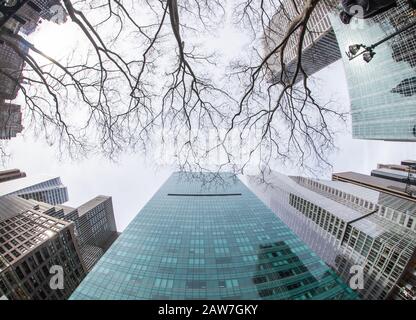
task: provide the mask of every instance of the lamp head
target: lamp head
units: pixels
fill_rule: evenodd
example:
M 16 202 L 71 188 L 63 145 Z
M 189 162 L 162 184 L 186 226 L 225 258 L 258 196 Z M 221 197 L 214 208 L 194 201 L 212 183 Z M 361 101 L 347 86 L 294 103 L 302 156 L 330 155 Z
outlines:
M 375 54 L 375 52 L 371 50 L 372 51 L 366 51 L 363 55 L 363 60 L 368 63 L 372 60 Z
M 356 55 L 358 53 L 362 46 L 359 44 L 352 44 L 354 45 L 350 45 L 348 49 L 350 54 L 352 55 Z

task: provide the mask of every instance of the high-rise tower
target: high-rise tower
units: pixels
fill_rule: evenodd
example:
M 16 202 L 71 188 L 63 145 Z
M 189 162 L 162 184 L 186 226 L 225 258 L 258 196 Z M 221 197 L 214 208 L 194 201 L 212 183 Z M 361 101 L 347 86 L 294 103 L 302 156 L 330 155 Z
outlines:
M 309 18 L 308 25 L 308 30 L 303 41 L 302 58 L 302 66 L 307 75 L 310 76 L 338 60 L 341 59 L 341 53 L 333 30 L 330 22 L 329 15 L 336 5 L 337 1 L 331 0 L 325 0 L 319 2 Z M 285 0 L 281 1 L 276 13 L 271 19 L 270 25 L 265 35 L 264 46 L 267 54 L 282 42 L 291 23 L 298 15 L 302 11 L 305 4 L 304 0 Z M 299 32 L 295 31 L 289 40 L 284 51 L 285 74 L 283 76 L 284 81 L 291 77 L 296 69 L 298 58 L 298 54 Z M 270 80 L 279 79 L 282 75 L 282 70 L 280 62 L 280 57 L 276 55 L 271 66 L 272 76 Z M 295 82 L 302 80 L 300 73 Z
M 28 177 L 18 169 L 1 171 L 0 174 L 0 182 L 3 178 L 4 182 L 0 183 L 0 199 L 4 196 L 14 195 L 24 199 L 29 200 L 26 203 L 42 208 L 44 213 L 58 219 L 62 219 L 70 222 L 74 222 L 74 233 L 77 239 L 82 259 L 87 271 L 91 269 L 118 236 L 111 197 L 101 195 L 94 198 L 76 208 L 61 204 L 68 200 L 68 196 L 67 187 L 63 185 L 59 177 Z
M 416 96 L 416 40 L 414 36 L 416 29 L 416 25 L 403 32 L 399 31 L 416 21 L 416 15 L 407 0 L 398 0 L 396 7 L 370 19 L 353 19 L 349 25 L 345 25 L 340 21 L 339 17 L 334 15 L 331 20 L 341 50 L 346 52 L 351 45 L 362 44 L 368 47 L 397 32 L 396 36 L 374 48 L 375 55 L 369 63 L 364 62 L 361 55 L 351 61 L 345 52 L 342 53 L 342 57 L 348 85 L 351 106 L 352 136 L 357 139 L 366 139 L 400 141 L 416 141 L 416 110 L 415 106 Z
M 119 235 L 117 231 L 116 226 L 112 202 L 112 198 L 107 196 L 98 196 L 83 204 L 77 208 L 72 208 L 65 206 L 56 206 L 64 208 L 61 218 L 75 223 L 75 232 L 80 248 L 82 259 L 86 267 L 87 271 L 90 271 Z
M 355 298 L 355 293 L 345 284 L 244 185 L 230 174 L 200 174 L 174 173 L 139 213 L 100 260 L 71 297 L 71 299 L 348 299 Z
M 288 226 L 346 281 L 350 280 L 352 267 L 360 267 L 364 275 L 363 289 L 358 291 L 364 299 L 399 299 L 413 296 L 406 293 L 408 289 L 416 295 L 416 263 L 416 202 L 385 193 L 381 190 L 342 181 L 330 181 L 299 177 L 290 177 L 274 172 L 267 178 L 270 185 L 259 184 L 254 177 L 250 181 L 250 186 Z M 395 182 L 366 175 L 371 180 L 385 180 L 387 184 Z
M 53 208 L 46 206 L 40 206 L 29 201 L 16 196 L 2 196 L 0 200 L 0 299 L 33 299 L 37 300 L 56 299 L 67 299 L 72 292 L 79 284 L 85 275 L 86 269 L 82 262 L 81 255 L 74 233 L 74 224 L 48 215 Z M 51 287 L 51 277 L 61 270 L 62 282 L 62 287 Z
M 38 176 L 31 177 L 23 177 L 19 179 L 7 181 L 0 183 L 0 196 L 7 195 L 17 195 L 26 199 L 32 199 L 54 205 L 61 204 L 68 201 L 68 194 L 67 187 L 62 184 L 60 177 Z
M 26 173 L 21 171 L 18 169 L 7 169 L 9 170 L 4 170 L 0 171 L 0 183 L 7 181 L 13 180 L 21 178 L 26 177 Z

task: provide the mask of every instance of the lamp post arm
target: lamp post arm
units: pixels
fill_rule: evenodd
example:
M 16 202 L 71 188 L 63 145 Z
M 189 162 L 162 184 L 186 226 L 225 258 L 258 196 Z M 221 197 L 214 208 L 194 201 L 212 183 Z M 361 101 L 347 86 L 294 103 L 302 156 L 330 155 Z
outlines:
M 399 34 L 415 26 L 416 26 L 416 19 L 415 21 L 391 34 L 379 41 L 370 46 L 371 49 L 373 49 L 383 43 L 394 37 Z

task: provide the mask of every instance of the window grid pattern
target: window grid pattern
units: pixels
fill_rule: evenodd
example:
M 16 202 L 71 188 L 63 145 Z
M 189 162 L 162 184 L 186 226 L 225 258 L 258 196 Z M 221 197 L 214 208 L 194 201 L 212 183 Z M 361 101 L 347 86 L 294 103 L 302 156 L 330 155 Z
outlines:
M 21 74 L 23 67 L 23 59 L 8 45 L 4 41 L 0 41 L 0 100 L 11 100 L 16 98 L 18 90 L 18 83 L 21 78 Z M 20 44 L 16 44 L 22 51 L 22 52 L 27 54 L 28 48 Z
M 277 192 L 268 191 L 269 197 L 274 198 L 284 199 L 281 194 L 290 193 L 287 197 L 287 203 L 280 206 L 278 211 L 272 205 L 273 209 L 280 217 L 285 210 L 287 216 L 297 216 L 303 223 L 299 235 L 309 245 L 346 281 L 351 277 L 350 268 L 354 265 L 363 265 L 365 276 L 365 288 L 359 292 L 361 297 L 367 299 L 382 299 L 396 297 L 398 292 L 409 283 L 408 275 L 415 271 L 414 263 L 416 244 L 416 233 L 410 228 L 391 219 L 395 212 L 391 209 L 350 194 L 338 188 L 333 188 L 317 180 L 299 177 L 275 180 L 274 183 L 279 183 L 280 187 Z M 319 200 L 318 194 L 326 197 L 340 204 L 340 206 L 333 206 L 333 210 L 342 210 L 343 206 L 353 208 L 362 218 L 346 220 L 337 224 L 342 225 L 341 229 L 334 228 L 337 217 L 310 201 L 304 199 L 303 187 L 316 193 Z M 307 229 L 327 234 L 322 239 L 336 239 L 331 241 L 314 242 L 312 237 L 307 237 Z M 285 221 L 296 233 L 296 226 L 297 220 L 292 218 Z M 290 184 L 290 180 L 296 182 L 298 186 Z M 266 192 L 257 187 L 256 192 Z M 409 226 L 413 226 L 413 220 L 410 220 Z M 398 213 L 395 219 L 400 219 Z M 387 213 L 392 216 L 386 217 Z M 334 230 L 338 230 L 335 235 Z
M 84 262 L 88 271 L 92 269 L 95 264 L 118 236 L 115 223 L 111 196 L 109 197 L 99 196 L 80 207 L 82 212 L 72 219 L 75 223 L 75 229 L 77 238 L 79 242 L 80 248 Z M 85 206 L 90 206 L 85 209 Z
M 203 185 L 196 177 L 186 180 L 183 174 L 174 173 L 140 212 L 100 260 L 70 299 L 353 299 L 356 295 L 291 231 L 252 193 L 240 181 L 225 173 L 221 175 L 225 182 L 221 185 Z M 241 196 L 168 196 L 169 193 L 187 193 L 192 194 L 241 193 Z
M 22 121 L 22 114 L 20 105 L 2 102 L 0 100 L 0 139 L 11 139 L 12 137 L 16 137 L 17 133 L 19 133 L 23 130 Z
M 326 0 L 318 3 L 312 14 L 308 22 L 308 30 L 305 36 L 302 53 L 302 66 L 307 75 L 311 75 L 341 58 L 340 50 L 329 19 L 329 14 L 336 5 L 337 1 Z M 291 1 L 285 0 L 281 2 L 281 6 L 273 17 L 270 26 L 270 31 L 265 36 L 264 44 L 266 51 L 273 50 L 282 40 L 286 34 L 287 27 L 298 14 L 295 5 L 299 8 L 304 7 L 305 1 L 301 0 Z M 297 46 L 299 38 L 299 32 L 295 32 L 289 39 L 284 52 L 283 60 L 285 64 L 286 74 L 289 78 L 296 69 L 297 59 Z M 276 55 L 272 63 L 273 74 L 271 79 L 280 79 L 281 75 L 280 55 Z M 296 80 L 296 83 L 303 78 L 299 76 Z
M 0 222 L 0 296 L 5 296 L 9 299 L 67 299 L 80 282 L 85 274 L 74 242 L 73 225 L 38 212 L 29 210 Z M 51 290 L 49 283 L 51 275 L 50 270 L 52 265 L 62 266 L 64 273 L 64 290 Z
M 32 199 L 38 201 L 47 203 L 53 205 L 61 204 L 68 201 L 68 194 L 67 189 L 62 183 L 59 177 L 56 177 L 28 187 L 9 193 L 9 195 L 17 195 L 25 199 Z
M 405 141 L 416 141 L 416 108 L 415 110 L 416 78 L 415 70 L 416 64 L 416 47 L 415 31 L 414 27 L 375 48 L 376 54 L 370 63 L 366 63 L 360 58 L 349 61 L 345 53 L 342 56 L 348 84 L 351 106 L 352 133 L 354 138 Z M 359 30 L 348 25 L 343 25 L 337 16 L 332 16 L 331 20 L 340 48 L 346 50 L 351 44 L 364 44 L 370 46 L 415 20 L 416 16 L 412 15 L 407 0 L 397 0 L 398 6 L 372 19 L 367 19 L 360 21 Z
M 379 193 L 379 199 L 377 204 L 367 200 L 348 193 L 344 191 L 334 188 L 328 186 L 315 180 L 302 177 L 295 177 L 295 181 L 311 190 L 312 190 L 358 211 L 365 215 L 376 210 L 378 215 L 403 227 L 416 232 L 416 203 L 412 202 L 410 206 L 403 207 L 403 202 L 409 204 L 410 201 L 405 200 L 392 196 L 383 193 Z M 386 201 L 386 196 L 388 200 L 394 200 L 392 201 Z
M 336 257 L 337 270 L 345 280 L 349 278 L 351 265 L 360 264 L 364 267 L 366 288 L 361 292 L 363 298 L 370 299 L 384 299 L 400 285 L 403 272 L 414 254 L 416 243 L 416 235 L 413 231 L 413 219 L 405 212 L 400 212 L 380 205 L 321 183 L 315 180 L 296 176 L 295 180 L 300 184 L 338 202 L 355 209 L 365 215 L 376 210 L 376 214 L 365 219 L 374 223 L 381 231 L 378 236 L 373 237 L 353 224 L 348 225 L 342 238 L 341 254 Z M 403 221 L 410 222 L 407 226 Z M 403 223 L 398 223 L 401 217 Z M 395 226 L 390 222 L 396 222 Z

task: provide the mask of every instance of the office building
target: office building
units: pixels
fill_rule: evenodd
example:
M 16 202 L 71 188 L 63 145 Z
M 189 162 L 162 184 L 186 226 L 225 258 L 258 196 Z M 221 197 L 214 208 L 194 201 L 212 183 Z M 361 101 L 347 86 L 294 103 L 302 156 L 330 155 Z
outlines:
M 74 233 L 73 223 L 51 217 L 42 207 L 16 196 L 5 196 L 0 198 L 0 295 L 1 299 L 24 300 L 67 299 L 72 292 L 79 284 L 85 275 L 85 269 L 82 262 L 80 253 Z M 63 275 L 63 288 L 55 288 L 50 285 L 51 277 L 54 273 L 53 266 L 62 267 Z
M 18 0 L 6 6 L 8 10 L 2 10 L 0 17 L 0 27 L 3 31 L 0 37 L 0 139 L 10 139 L 14 137 L 23 130 L 21 107 L 15 104 L 11 104 L 9 100 L 14 100 L 22 86 L 22 74 L 25 63 L 25 57 L 29 51 L 28 45 L 24 41 L 20 41 L 15 35 L 21 33 L 28 35 L 35 31 L 41 19 L 48 20 L 57 23 L 62 23 L 66 21 L 68 15 L 59 0 L 30 0 L 28 1 Z
M 410 8 L 407 0 L 397 0 L 397 7 L 389 10 L 371 19 L 353 19 L 349 25 L 344 25 L 336 15 L 330 18 L 338 41 L 339 46 L 343 52 L 342 56 L 349 92 L 351 106 L 352 134 L 353 138 L 398 141 L 416 141 L 416 117 L 415 98 L 416 89 L 414 81 L 416 64 L 416 40 L 414 36 L 416 29 L 413 27 L 376 47 L 374 50 L 376 54 L 370 62 L 366 63 L 360 56 L 350 61 L 344 51 L 347 51 L 350 45 L 359 44 L 370 46 L 415 21 L 416 17 Z
M 415 165 L 411 164 L 378 164 L 377 167 L 377 169 L 382 169 L 384 168 L 406 172 L 416 173 L 416 169 L 412 168 Z M 403 161 L 402 163 L 404 163 Z
M 73 294 L 70 299 L 257 299 L 355 299 L 355 293 L 345 284 L 243 184 L 229 173 L 211 174 L 207 173 L 193 174 L 183 172 L 173 174 L 139 213 L 99 261 Z
M 416 186 L 416 164 L 411 161 L 407 161 L 409 162 L 404 161 L 400 165 L 394 164 L 378 164 L 377 169 L 371 170 L 371 176 L 373 176 L 390 180 L 395 181 L 401 182 L 406 184 L 408 191 L 410 191 L 410 188 L 415 189 L 411 186 Z M 403 163 L 407 163 L 407 165 L 403 164 Z
M 268 178 L 269 187 L 258 182 L 253 176 L 250 180 L 250 187 L 275 213 L 287 225 L 325 261 L 346 283 L 351 277 L 351 267 L 360 265 L 364 273 L 364 288 L 358 291 L 363 299 L 397 299 L 416 298 L 409 293 L 416 289 L 416 263 L 416 203 L 390 194 L 383 194 L 384 189 L 370 188 L 365 184 L 353 184 L 344 180 L 330 181 L 299 177 L 288 177 L 274 171 Z M 367 176 L 373 182 L 384 179 Z
M 0 197 L 0 221 L 4 221 L 3 226 L 10 234 L 20 238 L 18 243 L 14 238 L 7 234 L 0 234 L 0 262 L 14 262 L 8 266 L 8 281 L 0 282 L 0 297 L 5 294 L 8 299 L 66 299 L 84 277 L 92 268 L 118 236 L 115 223 L 111 197 L 99 196 L 76 208 L 60 205 L 55 206 L 33 200 L 29 200 L 14 195 Z M 57 226 L 66 229 L 70 230 L 71 241 L 75 247 L 77 257 L 71 257 L 72 261 L 65 270 L 65 274 L 70 276 L 70 285 L 65 292 L 61 291 L 56 292 L 48 288 L 50 275 L 49 271 L 50 265 L 38 265 L 36 263 L 43 257 L 47 257 L 47 251 L 42 255 L 36 251 L 30 252 L 36 248 L 28 245 L 33 242 L 36 246 L 39 242 L 33 232 L 39 232 L 43 230 L 38 228 L 34 231 L 32 224 L 22 226 L 18 223 L 21 219 L 15 217 L 21 214 L 25 217 L 34 215 L 38 222 L 43 222 L 51 224 L 53 230 L 58 231 Z M 20 251 L 27 253 L 31 266 L 35 263 L 37 270 L 22 272 L 22 267 L 13 260 L 21 256 Z M 20 236 L 22 232 L 30 241 L 26 242 Z M 38 283 L 43 284 L 41 289 L 33 291 L 34 286 L 38 288 Z M 37 276 L 27 277 L 34 271 Z M 30 255 L 36 255 L 37 261 L 32 259 Z M 13 250 L 20 244 L 19 251 Z M 10 240 L 15 246 L 9 245 Z M 15 294 L 18 290 L 22 295 Z M 72 249 L 72 244 L 68 244 Z M 54 249 L 53 245 L 50 250 Z M 26 268 L 26 264 L 22 265 Z
M 302 53 L 302 66 L 307 75 L 310 76 L 341 58 L 341 53 L 333 30 L 330 22 L 329 15 L 337 2 L 332 0 L 326 0 L 318 3 L 311 15 L 308 25 L 309 32 L 307 32 L 304 41 Z M 301 0 L 289 1 L 291 0 L 283 0 L 275 15 L 273 16 L 268 30 L 265 36 L 264 45 L 266 54 L 278 46 L 285 37 L 287 29 L 294 18 L 298 15 L 297 8 L 303 8 L 305 1 Z M 295 32 L 290 38 L 286 46 L 283 59 L 285 66 L 286 73 L 282 75 L 282 70 L 280 60 L 281 56 L 276 54 L 271 65 L 272 73 L 270 81 L 278 81 L 282 77 L 283 81 L 290 80 L 296 68 L 298 56 L 297 49 L 299 38 L 299 32 Z M 300 73 L 295 82 L 299 82 L 303 77 Z
M 410 184 L 410 186 L 405 183 L 387 179 L 374 176 L 370 176 L 354 172 L 342 172 L 340 173 L 334 173 L 332 176 L 332 180 L 345 182 L 356 185 L 375 190 L 381 192 L 387 196 L 388 195 L 400 200 L 400 202 L 407 201 L 414 202 L 416 194 L 416 188 Z
M 23 43 L 11 38 L 7 37 L 7 42 L 3 36 L 0 40 L 0 139 L 10 139 L 14 137 L 23 130 L 22 121 L 22 114 L 20 105 L 10 103 L 9 101 L 16 98 L 22 82 L 22 72 L 24 65 L 24 60 L 21 55 L 24 55 L 28 53 L 28 47 Z M 16 26 L 9 23 L 6 25 L 11 28 L 16 28 L 13 32 L 17 32 Z M 19 52 L 16 52 L 16 47 Z
M 83 263 L 87 272 L 90 271 L 95 264 L 107 250 L 119 235 L 117 231 L 111 197 L 105 196 L 98 196 L 76 208 L 62 205 L 51 205 L 33 200 L 28 200 L 34 205 L 42 208 L 46 214 L 55 218 L 62 219 L 69 222 L 74 222 L 74 233 L 76 238 Z
M 59 177 L 28 177 L 23 173 L 25 175 L 16 180 L 10 180 L 0 183 L 0 196 L 11 195 L 16 195 L 29 201 L 35 206 L 40 206 L 46 214 L 56 218 L 74 222 L 75 235 L 79 245 L 82 259 L 87 271 L 91 269 L 118 236 L 111 197 L 105 196 L 98 196 L 76 208 L 61 204 L 68 201 L 68 194 L 67 187 L 63 185 Z M 3 174 L 7 177 L 9 172 L 17 174 L 23 174 L 17 169 L 4 171 Z M 2 172 L 0 172 L 0 181 L 2 176 Z
M 70 222 L 74 222 L 74 233 L 78 243 L 82 261 L 87 272 L 90 271 L 95 264 L 107 250 L 119 235 L 117 231 L 116 226 L 112 202 L 112 198 L 107 196 L 98 196 L 76 208 L 62 205 L 51 205 L 33 200 L 29 200 L 34 206 L 38 206 L 42 208 L 47 215 Z
M 24 63 L 23 58 L 7 43 L 0 38 L 0 105 L 5 105 L 4 100 L 11 100 L 15 99 L 20 88 L 21 78 L 21 74 L 23 69 Z M 22 43 L 14 41 L 14 43 L 19 49 L 24 54 L 28 52 L 28 48 Z
M 416 160 L 403 160 L 402 162 L 401 160 L 401 165 L 406 166 L 412 165 L 416 165 Z
M 22 114 L 20 105 L 13 104 L 9 103 L 4 103 L 0 102 L 0 139 L 10 139 L 14 137 L 23 130 L 22 121 Z
M 0 196 L 9 195 L 17 195 L 26 199 L 32 199 L 54 205 L 61 204 L 68 201 L 68 192 L 66 186 L 63 185 L 59 177 L 37 176 L 32 177 L 25 177 L 15 180 L 8 181 L 0 183 Z
M 56 206 L 64 210 L 56 212 L 62 219 L 75 222 L 75 234 L 78 241 L 82 258 L 87 270 L 90 271 L 119 235 L 117 231 L 111 197 L 105 196 L 98 196 L 75 209 L 65 206 Z
M 371 176 L 383 178 L 389 180 L 396 181 L 404 183 L 409 183 L 416 186 L 416 182 L 413 178 L 409 180 L 409 173 L 405 171 L 387 168 L 379 168 L 371 171 Z
M 0 19 L 1 24 L 0 27 L 4 25 L 7 28 L 19 32 L 19 31 L 27 35 L 34 32 L 40 23 L 40 19 L 51 21 L 55 23 L 62 23 L 66 21 L 68 15 L 63 6 L 60 0 L 35 0 L 21 1 L 19 0 L 20 4 L 18 3 L 14 11 L 10 10 L 4 18 Z M 58 10 L 61 17 L 56 17 Z
M 18 169 L 8 169 L 10 170 L 6 170 L 0 171 L 0 183 L 3 182 L 11 180 L 13 180 L 21 178 L 26 177 L 26 173 L 24 172 L 22 172 Z

